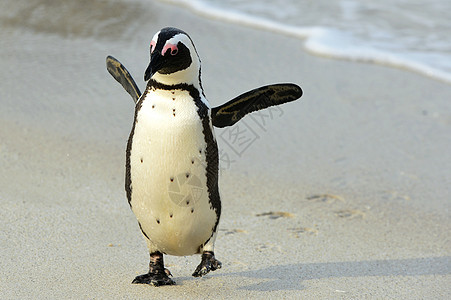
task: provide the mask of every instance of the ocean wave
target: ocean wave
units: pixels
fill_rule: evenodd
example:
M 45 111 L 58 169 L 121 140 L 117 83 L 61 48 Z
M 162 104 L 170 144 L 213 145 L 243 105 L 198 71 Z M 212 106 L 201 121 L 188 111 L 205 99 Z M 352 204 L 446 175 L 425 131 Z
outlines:
M 415 59 L 413 56 L 406 53 L 398 54 L 368 46 L 363 44 L 349 33 L 345 31 L 322 26 L 302 26 L 290 25 L 258 16 L 254 16 L 244 12 L 227 9 L 213 5 L 204 1 L 194 0 L 160 0 L 160 1 L 185 7 L 197 14 L 212 19 L 232 23 L 257 29 L 264 30 L 304 40 L 305 51 L 314 55 L 335 59 L 377 64 L 386 66 L 399 68 L 415 72 L 443 82 L 451 84 L 451 73 L 446 71 L 432 66 L 424 62 L 424 60 Z

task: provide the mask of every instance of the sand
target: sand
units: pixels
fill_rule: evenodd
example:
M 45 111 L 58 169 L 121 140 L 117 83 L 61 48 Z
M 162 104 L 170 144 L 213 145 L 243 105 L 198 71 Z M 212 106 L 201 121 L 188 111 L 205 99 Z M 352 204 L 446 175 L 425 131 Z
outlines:
M 0 57 L 2 65 L 0 100 L 0 299 L 193 299 L 292 298 L 315 299 L 446 299 L 451 296 L 450 188 L 451 184 L 451 86 L 404 70 L 311 56 L 303 51 L 303 41 L 271 33 L 205 19 L 181 8 L 153 2 L 148 4 L 97 1 L 51 4 L 46 1 L 2 1 L 0 12 Z M 301 100 L 261 114 L 246 117 L 235 127 L 216 131 L 221 153 L 221 188 L 223 211 L 215 254 L 224 267 L 200 279 L 190 277 L 200 257 L 164 257 L 177 285 L 159 288 L 130 284 L 133 277 L 147 271 L 148 253 L 135 219 L 127 204 L 124 190 L 125 148 L 133 117 L 133 101 L 105 70 L 105 57 L 112 54 L 125 64 L 143 90 L 143 74 L 148 62 L 148 43 L 155 32 L 168 25 L 181 28 L 191 34 L 202 59 L 203 82 L 207 98 L 216 106 L 247 90 L 269 83 L 294 82 L 302 86 L 305 93 Z M 242 144 L 237 142 L 237 132 L 245 132 Z

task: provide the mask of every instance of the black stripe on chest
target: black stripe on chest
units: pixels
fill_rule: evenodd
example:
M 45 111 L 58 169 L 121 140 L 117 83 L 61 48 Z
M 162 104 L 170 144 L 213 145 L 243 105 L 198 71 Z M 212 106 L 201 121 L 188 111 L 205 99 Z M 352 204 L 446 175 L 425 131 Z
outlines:
M 210 118 L 208 114 L 208 107 L 202 101 L 200 95 L 199 90 L 192 85 L 186 84 L 167 85 L 151 80 L 147 84 L 146 90 L 141 97 L 145 97 L 149 89 L 174 90 L 181 90 L 188 91 L 196 106 L 198 114 L 202 122 L 203 132 L 204 138 L 207 145 L 205 151 L 207 165 L 206 170 L 207 186 L 210 205 L 215 210 L 217 217 L 216 223 L 212 229 L 213 234 L 215 232 L 218 224 L 221 212 L 221 205 L 218 184 L 218 178 L 219 160 L 217 143 L 214 138 L 212 130 L 210 126 Z M 125 188 L 129 204 L 131 207 L 131 197 L 133 186 L 131 179 L 130 162 L 130 158 L 132 147 L 134 131 L 137 121 L 137 116 L 140 109 L 145 98 L 143 98 L 138 100 L 135 110 L 134 122 L 127 145 L 126 158 L 126 173 Z

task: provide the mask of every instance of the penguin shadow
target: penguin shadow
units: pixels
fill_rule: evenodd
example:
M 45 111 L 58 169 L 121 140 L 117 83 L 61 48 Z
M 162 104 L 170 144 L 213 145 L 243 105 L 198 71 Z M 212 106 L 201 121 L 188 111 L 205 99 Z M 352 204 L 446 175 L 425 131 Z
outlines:
M 301 263 L 286 265 L 278 265 L 256 270 L 252 270 L 222 274 L 215 274 L 215 276 L 228 276 L 245 277 L 253 279 L 262 279 L 257 283 L 239 287 L 240 290 L 261 291 L 296 290 L 301 290 L 305 289 L 303 281 L 315 279 L 354 277 L 389 276 L 411 276 L 434 275 L 447 275 L 451 274 L 451 256 L 444 256 L 440 257 L 431 257 L 407 259 L 372 260 L 343 262 L 313 263 Z
M 186 285 L 190 286 L 190 284 L 194 283 L 194 285 L 199 285 L 203 284 L 200 282 L 204 281 L 203 282 L 211 280 L 213 280 L 218 273 L 216 272 L 212 273 L 210 273 L 205 276 L 201 277 L 185 276 L 178 276 L 174 278 L 173 279 L 178 287 Z

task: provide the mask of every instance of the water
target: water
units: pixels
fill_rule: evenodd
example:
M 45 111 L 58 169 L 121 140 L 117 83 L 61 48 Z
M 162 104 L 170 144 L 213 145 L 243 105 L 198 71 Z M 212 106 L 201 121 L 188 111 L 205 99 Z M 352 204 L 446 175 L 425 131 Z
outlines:
M 247 0 L 169 0 L 169 2 L 183 5 L 204 16 L 273 31 L 305 39 L 305 50 L 314 54 L 333 58 L 374 63 L 407 69 L 451 84 L 451 19 L 449 15 L 451 8 L 451 1 L 447 0 L 327 0 Z

